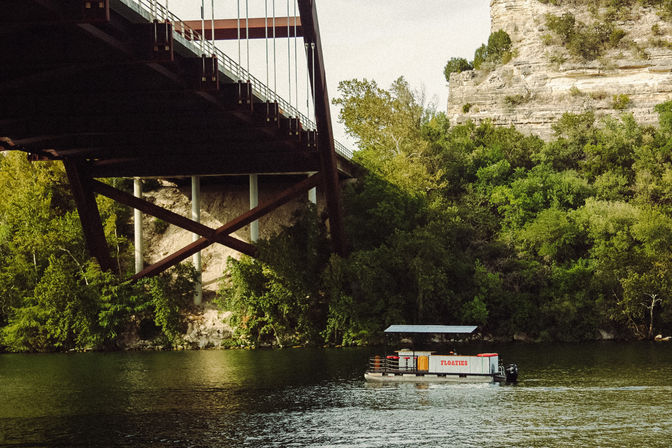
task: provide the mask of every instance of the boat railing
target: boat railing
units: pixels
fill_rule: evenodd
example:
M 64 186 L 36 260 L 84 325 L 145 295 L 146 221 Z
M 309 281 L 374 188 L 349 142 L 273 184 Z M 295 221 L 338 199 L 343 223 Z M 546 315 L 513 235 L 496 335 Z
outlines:
M 369 358 L 369 372 L 390 373 L 413 373 L 417 372 L 417 356 L 407 356 L 389 355 L 385 356 L 377 355 Z

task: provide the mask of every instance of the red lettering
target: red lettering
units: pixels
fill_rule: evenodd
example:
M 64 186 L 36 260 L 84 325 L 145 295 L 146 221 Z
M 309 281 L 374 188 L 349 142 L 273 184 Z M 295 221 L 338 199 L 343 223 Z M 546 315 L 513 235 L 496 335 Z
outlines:
M 466 360 L 440 360 L 440 365 L 443 366 L 468 366 L 468 361 Z

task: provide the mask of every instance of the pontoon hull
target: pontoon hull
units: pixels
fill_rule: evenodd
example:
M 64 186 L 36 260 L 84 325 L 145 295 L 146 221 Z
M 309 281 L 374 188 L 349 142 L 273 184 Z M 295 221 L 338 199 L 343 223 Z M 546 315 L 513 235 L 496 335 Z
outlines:
M 409 373 L 397 374 L 374 372 L 366 372 L 364 376 L 367 381 L 376 382 L 398 382 L 417 383 L 421 382 L 442 383 L 490 383 L 504 380 L 498 375 L 450 375 L 428 374 L 421 374 Z

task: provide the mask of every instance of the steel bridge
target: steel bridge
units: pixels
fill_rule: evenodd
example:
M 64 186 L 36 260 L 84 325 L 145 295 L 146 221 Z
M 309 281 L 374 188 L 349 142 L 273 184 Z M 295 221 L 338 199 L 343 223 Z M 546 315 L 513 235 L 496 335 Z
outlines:
M 137 277 L 157 274 L 216 242 L 253 256 L 254 246 L 229 235 L 274 209 L 319 185 L 324 192 L 334 250 L 342 255 L 346 251 L 340 203 L 339 178 L 352 174 L 351 153 L 333 139 L 324 65 L 315 0 L 298 0 L 298 16 L 274 19 L 275 26 L 269 26 L 267 19 L 229 20 L 183 22 L 155 0 L 0 0 L 0 150 L 22 150 L 33 160 L 59 160 L 63 161 L 78 210 L 88 249 L 105 270 L 114 266 L 105 238 L 94 195 L 101 194 L 199 235 L 200 239 L 138 273 Z M 111 177 L 168 177 L 268 174 L 301 174 L 303 180 L 215 230 L 96 180 Z M 308 66 L 315 113 L 315 124 L 214 45 L 215 39 L 267 37 L 270 30 L 278 37 L 301 36 L 314 50 Z

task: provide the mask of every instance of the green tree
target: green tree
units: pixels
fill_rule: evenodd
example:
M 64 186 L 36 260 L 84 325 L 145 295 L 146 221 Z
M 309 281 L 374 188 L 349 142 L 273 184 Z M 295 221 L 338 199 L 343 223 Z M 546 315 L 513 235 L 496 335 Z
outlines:
M 422 99 L 412 92 L 409 85 L 402 77 L 394 82 L 389 90 L 380 89 L 374 81 L 360 80 L 343 81 L 339 83 L 340 97 L 333 100 L 334 104 L 341 106 L 339 118 L 345 125 L 349 134 L 357 139 L 360 150 L 355 153 L 355 160 L 374 173 L 383 177 L 390 182 L 413 194 L 423 194 L 439 186 L 440 170 L 431 164 L 432 159 L 428 144 L 422 135 L 422 127 L 431 117 L 423 107 Z
M 239 260 L 229 258 L 227 265 L 228 277 L 220 283 L 219 302 L 225 308 L 233 311 L 233 322 L 237 328 L 237 337 L 244 343 L 255 345 L 260 344 L 273 344 L 280 346 L 321 342 L 319 333 L 325 327 L 327 308 L 321 284 L 321 276 L 328 261 L 329 247 L 325 228 L 320 224 L 315 207 L 307 207 L 303 212 L 298 214 L 294 225 L 286 228 L 271 240 L 258 242 L 259 259 L 243 257 Z
M 78 274 L 62 257 L 50 256 L 49 264 L 36 286 L 32 297 L 28 297 L 11 317 L 8 325 L 4 330 L 4 339 L 12 351 L 32 351 L 65 350 L 87 347 L 91 348 L 97 322 L 95 304 L 82 299 L 81 286 L 78 281 Z
M 502 30 L 498 30 L 489 36 L 487 46 L 485 43 L 475 51 L 473 66 L 476 69 L 481 69 L 485 63 L 498 64 L 503 62 L 506 63 L 511 57 L 512 42 L 508 33 Z
M 132 316 L 150 316 L 158 321 L 167 338 L 175 336 L 175 303 L 179 312 L 184 309 L 185 290 L 191 290 L 191 285 L 183 283 L 189 276 L 177 267 L 177 274 L 167 273 L 170 279 L 158 278 L 141 285 L 122 281 L 130 270 L 132 253 L 125 231 L 129 217 L 129 211 L 113 201 L 103 198 L 97 199 L 107 241 L 114 253 L 121 276 L 102 271 L 86 250 L 80 222 L 62 165 L 55 162 L 30 163 L 23 153 L 11 152 L 0 158 L 0 187 L 5 192 L 0 203 L 0 330 L 0 344 L 14 351 L 38 351 L 100 349 L 116 347 L 119 335 L 127 328 Z
M 450 75 L 453 73 L 460 73 L 464 71 L 472 70 L 473 68 L 472 64 L 468 62 L 465 58 L 457 57 L 451 57 L 446 64 L 444 68 L 444 75 L 447 82 L 450 82 Z

